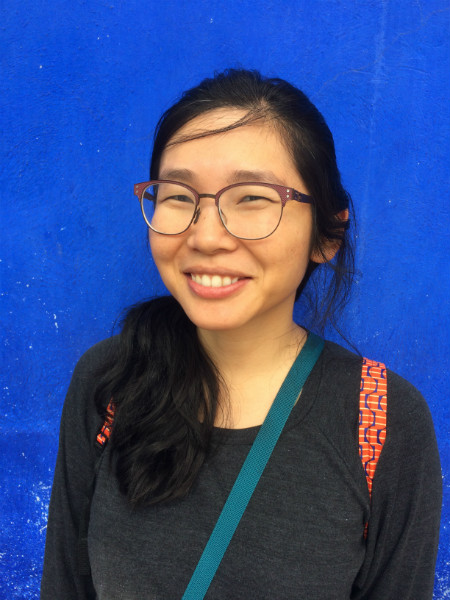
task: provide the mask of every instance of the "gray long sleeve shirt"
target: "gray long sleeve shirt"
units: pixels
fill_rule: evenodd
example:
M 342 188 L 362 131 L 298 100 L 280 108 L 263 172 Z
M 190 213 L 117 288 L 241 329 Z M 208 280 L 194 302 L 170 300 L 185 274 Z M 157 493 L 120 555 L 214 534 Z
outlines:
M 387 435 L 374 480 L 371 503 L 358 451 L 358 422 L 361 358 L 328 341 L 320 358 L 306 382 L 300 400 L 294 408 L 205 598 L 220 600 L 274 599 L 335 600 L 424 600 L 432 598 L 442 490 L 440 466 L 431 416 L 424 399 L 408 382 L 388 371 Z M 102 363 L 113 340 L 106 340 L 90 349 L 80 360 L 74 373 L 63 411 L 59 449 L 49 515 L 41 600 L 153 600 L 180 600 L 259 427 L 215 432 L 219 445 L 206 462 L 189 496 L 165 505 L 132 510 L 120 492 L 108 460 L 109 448 L 104 451 L 92 502 L 88 539 L 92 578 L 87 583 L 77 573 L 77 542 L 80 518 L 97 458 L 93 444 L 101 422 L 92 399 L 93 373 Z M 368 537 L 364 541 L 363 530 L 365 521 L 369 521 Z

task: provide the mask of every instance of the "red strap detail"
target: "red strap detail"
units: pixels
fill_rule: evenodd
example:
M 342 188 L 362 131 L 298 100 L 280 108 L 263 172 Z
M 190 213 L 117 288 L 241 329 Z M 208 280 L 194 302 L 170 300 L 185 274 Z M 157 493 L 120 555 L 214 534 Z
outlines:
M 105 420 L 97 436 L 96 441 L 97 444 L 102 447 L 106 445 L 111 435 L 114 418 L 115 406 L 112 400 L 108 404 L 106 411 L 106 415 Z
M 373 481 L 379 457 L 381 453 L 386 436 L 387 387 L 386 368 L 384 364 L 364 358 L 362 366 L 360 397 L 359 428 L 359 453 L 365 472 L 370 498 L 372 494 Z M 367 536 L 367 524 L 366 522 L 364 536 Z

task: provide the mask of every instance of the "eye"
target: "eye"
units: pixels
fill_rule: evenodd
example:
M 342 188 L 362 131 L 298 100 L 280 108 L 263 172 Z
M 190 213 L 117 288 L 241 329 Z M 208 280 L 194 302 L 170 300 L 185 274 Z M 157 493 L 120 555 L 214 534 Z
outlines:
M 256 195 L 245 195 L 239 199 L 238 204 L 262 204 L 260 205 L 271 203 L 274 201 L 264 196 Z
M 229 187 L 223 194 L 220 201 L 222 212 L 233 210 L 244 212 L 264 211 L 267 209 L 272 209 L 281 202 L 280 197 L 276 190 L 268 186 L 253 184 L 243 184 L 237 184 Z
M 179 204 L 193 204 L 195 203 L 194 199 L 186 195 L 179 194 L 167 195 L 162 196 L 159 193 L 156 199 L 157 204 L 170 203 L 174 205 Z
M 265 196 L 256 195 L 250 194 L 246 194 L 245 196 L 241 196 L 238 200 L 236 204 L 236 208 L 247 209 L 259 210 L 263 210 L 274 204 L 274 200 Z

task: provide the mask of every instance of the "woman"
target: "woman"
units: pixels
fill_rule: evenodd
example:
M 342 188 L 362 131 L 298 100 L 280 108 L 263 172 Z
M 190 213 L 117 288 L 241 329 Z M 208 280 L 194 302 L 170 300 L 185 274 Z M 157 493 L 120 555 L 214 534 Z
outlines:
M 285 378 L 315 337 L 293 321 L 294 301 L 310 289 L 318 291 L 313 327 L 319 328 L 345 300 L 352 269 L 352 255 L 347 232 L 351 202 L 340 181 L 332 136 L 320 113 L 300 91 L 280 79 L 265 79 L 256 72 L 229 70 L 186 92 L 162 117 L 156 131 L 149 182 L 135 186 L 149 231 L 152 256 L 171 296 L 140 304 L 128 312 L 121 335 L 90 348 L 76 367 L 63 412 L 59 452 L 51 500 L 41 598 L 166 599 L 182 598 L 241 468 Z M 303 387 L 298 380 L 291 412 L 211 582 L 206 584 L 206 598 L 400 599 L 431 599 L 440 510 L 441 476 L 433 428 L 428 409 L 420 394 L 402 378 L 388 371 L 388 416 L 386 438 L 370 494 L 358 450 L 358 421 L 362 358 L 327 341 Z M 93 445 L 109 404 L 114 411 L 110 443 L 99 454 Z M 76 550 L 86 531 L 88 552 Z

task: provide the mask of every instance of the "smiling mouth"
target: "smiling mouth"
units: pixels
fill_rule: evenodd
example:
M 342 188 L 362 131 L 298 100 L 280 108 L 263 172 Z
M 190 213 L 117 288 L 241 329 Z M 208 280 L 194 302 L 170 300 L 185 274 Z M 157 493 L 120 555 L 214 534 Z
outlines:
M 225 287 L 237 282 L 239 279 L 238 277 L 234 277 L 215 275 L 199 274 L 195 274 L 191 273 L 190 275 L 192 280 L 196 283 L 205 287 L 215 287 L 213 288 Z

